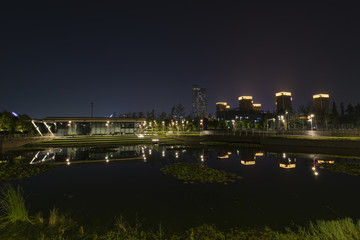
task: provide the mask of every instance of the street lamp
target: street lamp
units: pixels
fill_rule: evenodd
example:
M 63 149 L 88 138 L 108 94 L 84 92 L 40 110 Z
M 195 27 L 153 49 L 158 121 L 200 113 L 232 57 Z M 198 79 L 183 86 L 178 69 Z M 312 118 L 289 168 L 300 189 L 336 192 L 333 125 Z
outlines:
M 69 127 L 69 133 L 71 136 L 72 132 L 71 127 L 71 122 L 70 120 L 68 125 Z
M 314 114 L 310 114 L 312 115 L 308 116 L 308 118 L 311 124 L 311 130 L 313 130 L 313 122 Z
M 268 132 L 269 122 L 270 121 L 274 121 L 275 124 L 275 118 L 271 118 L 273 119 L 267 119 L 267 130 Z
M 107 121 L 105 125 L 106 125 L 106 134 L 109 135 L 109 121 Z

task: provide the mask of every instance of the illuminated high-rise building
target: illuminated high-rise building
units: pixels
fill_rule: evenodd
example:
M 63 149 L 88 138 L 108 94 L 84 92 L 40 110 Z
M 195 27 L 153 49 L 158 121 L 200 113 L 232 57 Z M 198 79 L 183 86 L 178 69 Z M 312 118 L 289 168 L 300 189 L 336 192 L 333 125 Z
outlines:
M 229 117 L 228 114 L 228 113 L 230 110 L 230 106 L 226 104 L 228 103 L 226 102 L 217 102 L 216 105 L 216 117 L 219 119 L 225 120 L 226 119 Z
M 287 112 L 291 112 L 292 110 L 292 96 L 291 92 L 280 92 L 276 93 L 276 108 L 277 114 L 283 114 Z
M 329 112 L 329 94 L 316 94 L 318 95 L 313 95 L 313 100 L 314 110 L 315 114 L 326 114 L 326 116 Z
M 207 98 L 206 88 L 201 88 L 197 85 L 193 85 L 192 90 L 192 111 L 193 117 L 204 118 L 207 114 L 207 102 L 206 98 Z
M 241 96 L 238 98 L 239 102 L 239 110 L 240 114 L 245 113 L 249 113 L 253 112 L 253 97 L 251 96 Z
M 260 113 L 261 111 L 261 104 L 255 104 L 254 102 L 253 106 L 253 110 L 257 113 Z
M 329 115 L 329 94 L 315 94 L 317 95 L 313 95 L 313 102 L 315 118 L 315 122 L 316 128 L 320 128 L 327 129 L 328 125 Z

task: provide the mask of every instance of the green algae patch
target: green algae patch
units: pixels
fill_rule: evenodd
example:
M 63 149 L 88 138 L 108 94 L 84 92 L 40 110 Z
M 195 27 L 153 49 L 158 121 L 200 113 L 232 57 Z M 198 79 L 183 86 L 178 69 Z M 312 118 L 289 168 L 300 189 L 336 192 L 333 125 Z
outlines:
M 190 184 L 199 183 L 222 183 L 226 184 L 229 182 L 233 182 L 237 179 L 241 179 L 241 177 L 236 175 L 232 173 L 228 173 L 222 170 L 218 170 L 214 169 L 204 166 L 196 164 L 186 163 L 176 163 L 165 167 L 160 170 L 163 174 L 170 175 L 186 183 L 192 183 Z
M 55 168 L 53 165 L 43 164 L 38 164 L 34 165 L 28 164 L 12 164 L 7 163 L 3 164 L 0 164 L 0 180 L 2 181 L 6 181 L 20 179 L 33 176 L 45 172 L 49 171 Z
M 321 164 L 321 166 L 328 170 L 336 172 L 340 172 L 351 175 L 360 175 L 360 163 L 337 163 L 333 164 L 325 163 L 323 164 Z

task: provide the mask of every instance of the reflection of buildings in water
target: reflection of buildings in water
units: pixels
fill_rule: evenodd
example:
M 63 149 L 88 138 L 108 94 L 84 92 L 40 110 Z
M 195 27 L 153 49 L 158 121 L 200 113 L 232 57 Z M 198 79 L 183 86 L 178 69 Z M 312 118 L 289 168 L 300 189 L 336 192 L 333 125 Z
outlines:
M 288 154 L 284 153 L 283 153 L 279 156 L 278 154 L 279 163 L 279 167 L 287 169 L 296 168 L 296 158 L 293 157 Z
M 255 161 L 253 160 L 249 161 L 241 160 L 241 164 L 246 165 L 255 165 Z
M 47 162 L 52 162 L 54 161 L 57 154 L 62 152 L 62 149 L 56 148 L 52 148 L 54 149 L 50 149 L 42 151 L 38 151 L 34 156 L 30 162 L 30 164 L 37 164 Z
M 246 165 L 255 165 L 256 155 L 256 153 L 252 151 L 251 151 L 246 150 L 241 152 L 241 164 Z
M 317 160 L 317 163 L 322 164 L 326 163 L 327 164 L 333 164 L 336 162 L 333 160 Z
M 118 148 L 107 149 L 95 148 L 92 147 L 88 148 L 56 148 L 37 152 L 29 164 L 36 164 L 46 162 L 65 163 L 69 166 L 71 162 L 82 161 L 103 161 L 108 162 L 112 159 L 114 160 L 130 158 L 139 157 L 140 155 L 140 146 L 122 146 Z
M 295 168 L 296 166 L 295 162 L 294 164 L 288 164 L 280 163 L 280 167 L 283 168 L 287 169 L 288 168 Z
M 219 154 L 218 158 L 221 159 L 226 159 L 230 157 L 228 156 L 232 154 L 232 152 L 228 152 L 226 153 L 219 153 Z

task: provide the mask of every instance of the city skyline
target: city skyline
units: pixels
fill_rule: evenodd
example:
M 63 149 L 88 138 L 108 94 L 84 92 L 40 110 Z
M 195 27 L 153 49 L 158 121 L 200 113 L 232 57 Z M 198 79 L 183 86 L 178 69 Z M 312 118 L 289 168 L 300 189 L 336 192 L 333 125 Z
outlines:
M 8 3 L 1 10 L 2 20 L 0 24 L 3 34 L 0 46 L 2 52 L 0 77 L 2 84 L 2 92 L 0 96 L 0 110 L 28 114 L 35 118 L 50 116 L 91 116 L 90 102 L 94 102 L 94 116 L 108 116 L 113 113 L 144 112 L 154 109 L 160 112 L 169 112 L 172 106 L 180 103 L 185 106 L 185 111 L 190 115 L 192 106 L 190 86 L 195 83 L 207 89 L 208 113 L 215 114 L 215 102 L 226 101 L 230 106 L 237 106 L 237 96 L 253 96 L 264 110 L 275 111 L 273 93 L 280 91 L 293 92 L 294 111 L 301 105 L 312 101 L 312 95 L 323 92 L 331 95 L 331 102 L 350 104 L 360 102 L 357 90 L 360 86 L 359 76 L 360 50 L 358 46 L 360 34 L 357 28 L 360 18 L 357 5 L 328 2 L 326 4 L 314 2 L 310 4 L 284 1 L 273 3 L 267 1 L 246 3 L 235 2 L 202 4 L 189 2 L 173 3 L 152 3 L 143 1 L 139 3 L 68 5 L 61 3 L 38 4 L 33 2 Z

